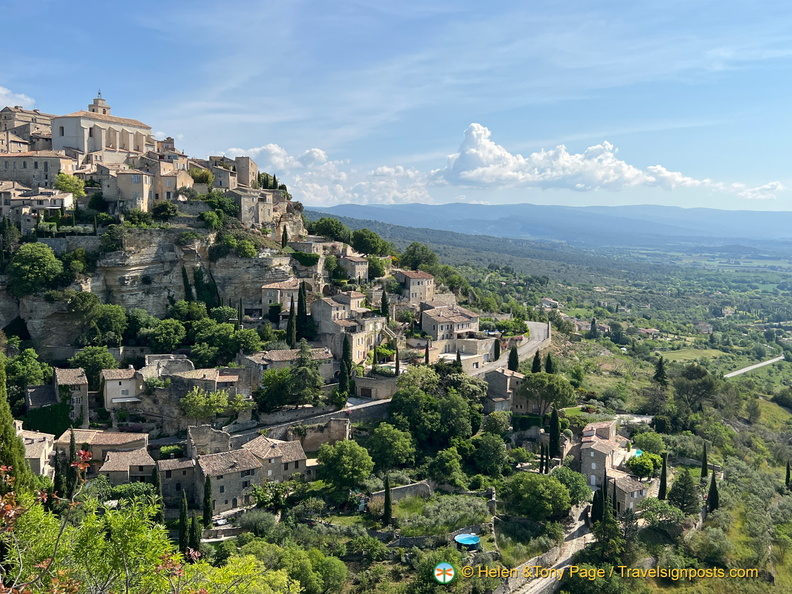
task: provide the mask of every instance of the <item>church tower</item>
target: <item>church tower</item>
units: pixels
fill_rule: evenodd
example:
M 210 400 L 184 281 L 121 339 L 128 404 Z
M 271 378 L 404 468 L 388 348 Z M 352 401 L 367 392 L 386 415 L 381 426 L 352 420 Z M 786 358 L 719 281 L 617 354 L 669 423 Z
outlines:
M 101 91 L 99 91 L 97 97 L 93 101 L 88 107 L 88 112 L 95 113 L 105 115 L 111 115 L 111 108 L 102 97 Z

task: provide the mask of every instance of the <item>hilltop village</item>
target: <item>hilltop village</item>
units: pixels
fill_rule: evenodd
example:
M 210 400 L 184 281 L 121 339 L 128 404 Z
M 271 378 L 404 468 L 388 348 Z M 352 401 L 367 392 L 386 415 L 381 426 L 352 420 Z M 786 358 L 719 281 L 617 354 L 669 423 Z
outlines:
M 670 337 L 646 322 L 607 324 L 563 312 L 567 302 L 546 295 L 532 304 L 510 296 L 509 306 L 476 296 L 468 281 L 423 243 L 414 242 L 401 251 L 368 228 L 352 230 L 333 217 L 307 218 L 298 197 L 276 175 L 261 170 L 250 156 L 196 158 L 179 151 L 173 138 L 155 139 L 149 124 L 116 115 L 100 93 L 86 108 L 63 116 L 15 107 L 0 109 L 0 327 L 2 327 L 10 442 L 23 445 L 25 465 L 33 476 L 17 482 L 36 486 L 47 502 L 42 530 L 57 531 L 60 522 L 83 529 L 68 518 L 73 506 L 82 505 L 80 514 L 147 522 L 142 530 L 163 537 L 155 547 L 172 563 L 191 562 L 207 574 L 233 567 L 239 574 L 272 580 L 267 592 L 434 592 L 433 570 L 442 562 L 488 568 L 473 579 L 456 582 L 458 592 L 552 592 L 556 575 L 533 575 L 525 567 L 569 567 L 575 554 L 589 555 L 583 562 L 618 561 L 627 546 L 640 550 L 636 534 L 653 533 L 663 546 L 694 532 L 718 509 L 722 466 L 707 460 L 707 443 L 692 438 L 670 460 L 662 434 L 685 431 L 686 420 L 702 412 L 696 400 L 714 378 L 695 364 L 669 372 L 662 356 L 641 388 L 654 403 L 653 415 L 626 412 L 625 393 L 582 388 L 586 373 L 627 376 L 608 361 L 590 369 L 577 362 L 583 348 L 598 348 L 600 358 L 658 349 Z M 690 405 L 666 409 L 671 380 L 684 379 Z M 568 576 L 570 592 L 586 592 L 586 573 Z M 47 555 L 35 550 L 20 556 L 27 571 Z M 14 529 L 32 537 L 36 527 L 24 513 Z M 548 290 L 548 278 L 534 277 L 532 290 Z M 696 331 L 709 337 L 713 325 L 702 322 Z M 184 556 L 167 558 L 170 546 Z M 160 563 L 154 575 L 170 576 Z

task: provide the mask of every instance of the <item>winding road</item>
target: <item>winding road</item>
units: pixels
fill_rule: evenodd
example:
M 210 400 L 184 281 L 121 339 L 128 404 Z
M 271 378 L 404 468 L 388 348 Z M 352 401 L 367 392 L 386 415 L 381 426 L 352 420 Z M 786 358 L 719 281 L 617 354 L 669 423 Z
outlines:
M 521 360 L 533 355 L 535 351 L 542 342 L 550 338 L 550 328 L 548 323 L 538 322 L 526 322 L 529 328 L 529 339 L 523 344 L 518 347 L 518 353 Z M 478 376 L 497 369 L 501 367 L 506 367 L 508 363 L 509 350 L 505 349 L 498 360 L 483 365 L 480 369 L 474 370 L 471 375 Z
M 778 362 L 784 360 L 784 356 L 782 355 L 766 361 L 743 368 L 736 371 L 731 372 L 727 374 L 724 374 L 723 378 L 728 378 L 743 374 L 749 371 Z

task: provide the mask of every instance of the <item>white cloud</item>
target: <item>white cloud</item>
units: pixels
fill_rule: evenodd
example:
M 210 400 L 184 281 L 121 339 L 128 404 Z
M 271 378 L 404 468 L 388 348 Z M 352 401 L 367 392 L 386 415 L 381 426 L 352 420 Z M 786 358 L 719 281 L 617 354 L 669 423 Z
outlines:
M 693 178 L 657 165 L 641 169 L 616 157 L 617 149 L 607 141 L 587 148 L 582 153 L 570 153 L 563 144 L 553 149 L 531 153 L 526 156 L 511 152 L 491 139 L 490 129 L 473 122 L 467 129 L 458 152 L 448 156 L 445 167 L 431 172 L 432 183 L 460 186 L 493 188 L 532 187 L 543 189 L 563 189 L 579 191 L 609 190 L 615 191 L 638 186 L 659 187 L 669 191 L 681 188 L 702 188 L 730 192 L 744 198 L 774 198 L 776 193 L 785 188 L 777 181 L 753 188 L 739 183 L 728 184 Z
M 34 108 L 36 103 L 34 99 L 26 95 L 13 92 L 9 89 L 0 85 L 0 106 L 19 106 L 30 109 Z

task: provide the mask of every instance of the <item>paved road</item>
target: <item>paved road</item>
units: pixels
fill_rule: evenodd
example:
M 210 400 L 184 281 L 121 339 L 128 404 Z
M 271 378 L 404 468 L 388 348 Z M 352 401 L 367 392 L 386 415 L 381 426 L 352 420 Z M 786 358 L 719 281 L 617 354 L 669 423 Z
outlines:
M 547 323 L 537 322 L 527 322 L 530 332 L 529 339 L 523 344 L 518 347 L 518 353 L 522 361 L 528 356 L 532 356 L 538 345 L 549 337 L 550 330 Z M 509 349 L 504 351 L 499 359 L 483 366 L 479 369 L 474 371 L 472 375 L 477 376 L 496 369 L 500 367 L 506 367 L 508 363 Z
M 544 594 L 550 592 L 554 592 L 561 586 L 557 576 L 561 569 L 565 570 L 563 575 L 567 574 L 573 555 L 595 540 L 589 530 L 581 520 L 577 520 L 573 530 L 567 537 L 562 545 L 558 560 L 552 567 L 558 571 L 553 575 L 543 578 L 532 579 L 519 589 L 514 590 L 513 594 Z
M 749 371 L 768 365 L 784 360 L 784 356 L 779 356 L 772 359 L 756 364 L 752 365 L 730 373 L 724 375 L 724 378 L 728 378 L 743 374 Z

